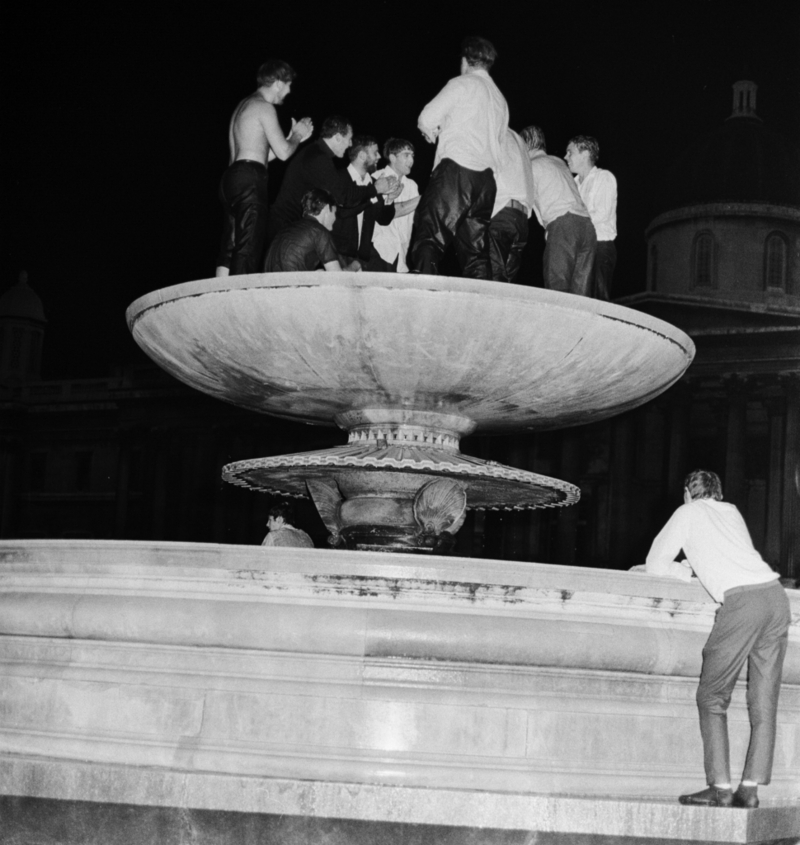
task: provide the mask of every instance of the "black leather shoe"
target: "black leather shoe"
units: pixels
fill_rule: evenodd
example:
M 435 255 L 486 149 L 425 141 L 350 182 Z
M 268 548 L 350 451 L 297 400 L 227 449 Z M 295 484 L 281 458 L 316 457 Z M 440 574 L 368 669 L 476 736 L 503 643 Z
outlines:
M 750 809 L 758 808 L 759 804 L 759 800 L 757 794 L 757 786 L 749 786 L 739 785 L 733 796 L 733 806 Z
M 731 789 L 720 789 L 714 786 L 710 786 L 704 790 L 691 794 L 682 795 L 678 798 L 680 803 L 686 805 L 717 807 L 731 807 L 733 804 L 733 794 Z

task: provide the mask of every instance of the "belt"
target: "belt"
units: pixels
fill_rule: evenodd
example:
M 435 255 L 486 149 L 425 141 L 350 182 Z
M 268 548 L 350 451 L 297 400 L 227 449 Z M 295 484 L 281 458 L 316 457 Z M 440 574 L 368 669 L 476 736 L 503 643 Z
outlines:
M 266 165 L 260 161 L 248 159 L 238 159 L 231 164 L 235 164 L 243 163 L 250 164 L 254 164 L 266 169 Z
M 517 200 L 511 199 L 506 204 L 505 208 L 510 208 L 526 213 L 525 205 Z

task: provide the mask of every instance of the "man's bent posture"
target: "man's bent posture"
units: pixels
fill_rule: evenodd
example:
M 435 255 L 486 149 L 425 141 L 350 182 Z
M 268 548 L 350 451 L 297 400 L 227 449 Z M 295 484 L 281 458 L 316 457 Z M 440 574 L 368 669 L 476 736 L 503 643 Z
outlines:
M 229 129 L 230 165 L 223 175 L 219 191 L 225 215 L 225 223 L 217 269 L 217 276 L 260 272 L 262 268 L 266 235 L 268 203 L 267 184 L 267 162 L 275 158 L 286 160 L 294 153 L 298 146 L 312 134 L 313 128 L 310 118 L 294 121 L 289 135 L 285 136 L 279 125 L 275 106 L 281 104 L 290 91 L 295 72 L 287 63 L 271 59 L 260 66 L 257 79 L 260 86 L 255 93 L 240 102 L 231 119 Z
M 549 289 L 587 296 L 591 296 L 591 275 L 596 245 L 595 230 L 575 182 L 564 162 L 554 156 L 547 155 L 544 133 L 539 126 L 528 126 L 520 133 L 527 145 L 534 182 L 534 211 L 545 232 L 546 243 L 543 259 L 544 286 Z
M 428 141 L 438 143 L 433 172 L 416 211 L 414 240 L 411 250 L 411 268 L 421 273 L 437 274 L 443 254 L 453 241 L 462 276 L 472 278 L 491 279 L 488 244 L 488 229 L 494 206 L 496 190 L 495 173 L 503 163 L 505 152 L 504 141 L 509 119 L 507 102 L 488 73 L 498 55 L 492 44 L 483 38 L 469 37 L 462 44 L 461 75 L 451 80 L 420 114 L 417 126 Z
M 522 138 L 512 130 L 508 128 L 505 141 L 508 148 L 505 165 L 496 173 L 497 191 L 493 214 L 489 229 L 489 251 L 493 281 L 514 282 L 521 266 L 522 253 L 528 241 L 529 225 L 528 221 L 532 213 L 535 188 L 526 145 Z
M 331 234 L 336 217 L 336 204 L 332 196 L 322 189 L 312 189 L 302 198 L 303 218 L 282 229 L 271 243 L 266 259 L 265 272 L 311 271 L 323 268 L 327 271 L 341 271 L 342 267 Z
M 708 789 L 679 797 L 680 803 L 692 805 L 758 807 L 757 785 L 770 783 L 775 741 L 778 699 L 790 620 L 789 600 L 775 573 L 755 550 L 743 518 L 735 506 L 722 501 L 721 482 L 715 473 L 696 469 L 685 479 L 684 504 L 676 511 L 653 542 L 645 564 L 647 573 L 689 580 L 693 571 L 712 597 L 721 604 L 705 647 L 697 699 Z M 734 794 L 731 789 L 729 750 L 726 714 L 738 676 L 746 660 L 749 665 L 747 704 L 752 728 L 741 784 Z M 674 560 L 682 549 L 687 559 L 681 562 Z

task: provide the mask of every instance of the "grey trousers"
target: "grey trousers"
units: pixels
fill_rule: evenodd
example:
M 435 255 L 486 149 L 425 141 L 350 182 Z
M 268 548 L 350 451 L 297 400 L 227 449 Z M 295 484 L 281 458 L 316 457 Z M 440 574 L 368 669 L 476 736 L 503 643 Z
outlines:
M 744 663 L 748 661 L 747 703 L 751 727 L 751 735 L 742 778 L 764 784 L 770 783 L 774 751 L 778 702 L 783 664 L 788 641 L 790 614 L 789 602 L 784 589 L 776 580 L 763 585 L 737 588 L 726 592 L 723 605 L 719 608 L 713 628 L 703 651 L 703 664 L 696 698 L 699 714 L 707 782 L 711 784 L 730 783 L 730 759 L 726 712 L 737 680 Z
M 589 217 L 584 217 L 568 212 L 550 223 L 547 227 L 547 239 L 543 257 L 544 286 L 549 289 L 586 296 L 592 296 L 591 283 L 593 266 L 597 241 L 594 226 Z

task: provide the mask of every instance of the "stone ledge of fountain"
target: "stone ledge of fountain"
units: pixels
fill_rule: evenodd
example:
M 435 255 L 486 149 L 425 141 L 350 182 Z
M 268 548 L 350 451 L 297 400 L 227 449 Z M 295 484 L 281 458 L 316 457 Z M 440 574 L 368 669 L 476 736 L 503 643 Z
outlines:
M 27 756 L 0 757 L 0 812 L 10 836 L 48 830 L 50 818 L 63 845 L 84 845 L 86 832 L 108 828 L 105 845 L 147 845 L 189 832 L 195 845 L 240 845 L 265 841 L 282 845 L 304 841 L 323 841 L 336 845 L 369 845 L 379 840 L 384 845 L 430 844 L 454 841 L 479 841 L 485 845 L 526 845 L 533 836 L 549 845 L 639 845 L 667 843 L 785 845 L 800 838 L 800 800 L 771 804 L 753 811 L 683 807 L 675 801 L 488 792 L 473 790 L 390 787 L 351 783 L 324 783 L 275 778 L 228 777 L 204 772 L 171 772 L 51 760 Z M 21 801 L 14 789 L 23 782 L 32 788 Z M 58 796 L 58 802 L 42 800 Z
M 627 572 L 441 557 L 421 565 L 418 556 L 193 544 L 66 541 L 3 541 L 0 550 L 0 758 L 22 754 L 159 770 L 342 783 L 508 792 L 662 796 L 676 794 L 697 780 L 703 766 L 694 698 L 703 645 L 716 607 L 700 586 Z M 800 739 L 800 593 L 789 591 L 794 617 L 781 697 L 775 777 L 764 798 L 796 795 Z M 748 733 L 744 683 L 739 682 L 729 716 L 734 761 L 743 756 Z

